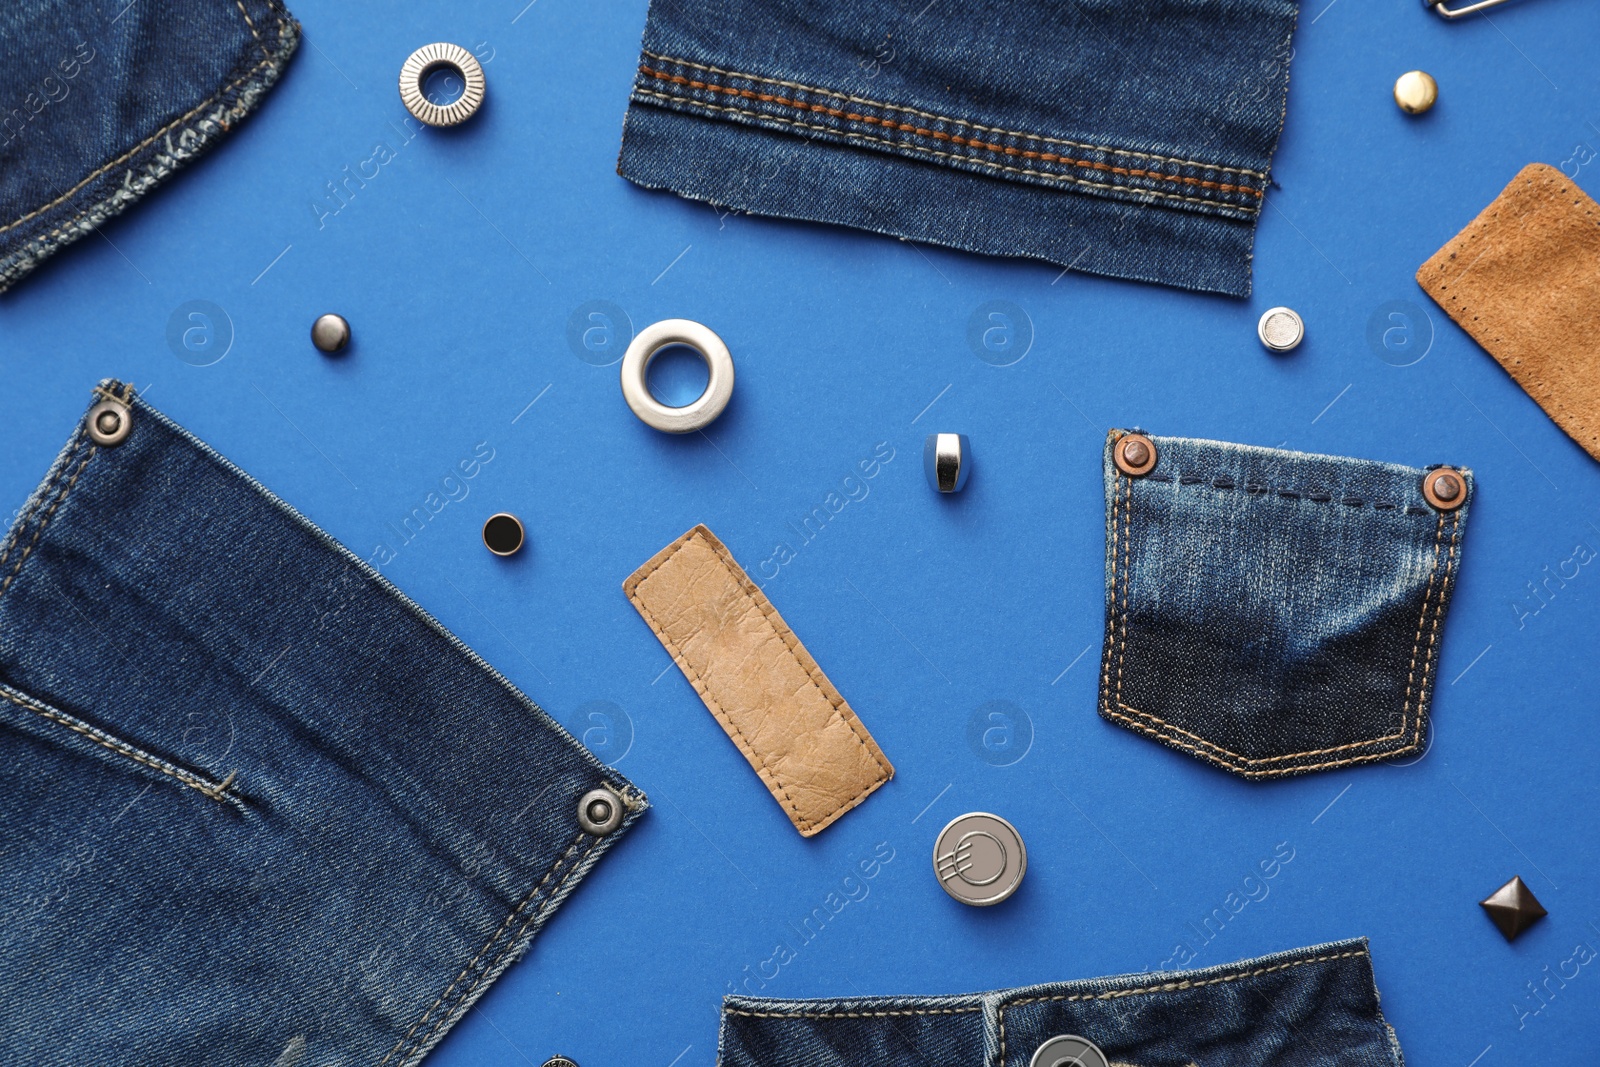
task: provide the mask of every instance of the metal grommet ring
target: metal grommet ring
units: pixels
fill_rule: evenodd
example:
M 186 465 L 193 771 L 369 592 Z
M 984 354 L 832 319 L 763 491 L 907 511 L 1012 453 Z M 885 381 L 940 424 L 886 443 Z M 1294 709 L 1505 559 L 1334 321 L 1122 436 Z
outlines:
M 86 417 L 86 428 L 89 436 L 97 444 L 103 446 L 115 446 L 125 440 L 131 430 L 131 408 L 119 402 L 110 400 L 103 400 L 91 407 Z
M 1145 435 L 1136 433 L 1128 433 L 1119 438 L 1113 445 L 1113 460 L 1120 471 L 1131 477 L 1143 476 L 1153 470 L 1157 463 L 1157 451 L 1153 441 Z
M 621 797 L 614 791 L 604 786 L 588 791 L 580 800 L 578 807 L 578 821 L 582 831 L 595 836 L 604 836 L 615 830 L 621 823 L 625 808 Z
M 455 44 L 440 42 L 423 46 L 411 54 L 403 64 L 399 79 L 399 92 L 404 105 L 415 118 L 430 126 L 447 127 L 456 125 L 471 117 L 483 103 L 486 90 L 486 80 L 480 63 L 469 51 Z M 461 95 L 449 104 L 437 105 L 428 100 L 425 94 L 424 83 L 428 75 L 441 68 L 455 71 L 461 76 L 464 86 Z
M 1038 1047 L 1030 1061 L 1030 1067 L 1108 1067 L 1108 1061 L 1104 1053 L 1092 1042 L 1076 1035 L 1061 1035 L 1049 1039 Z
M 1449 467 L 1441 467 L 1428 471 L 1424 476 L 1422 482 L 1422 492 L 1429 505 L 1440 511 L 1452 511 L 1462 506 L 1467 500 L 1467 484 L 1463 475 L 1458 471 Z
M 732 394 L 735 376 L 733 361 L 726 345 L 716 333 L 700 323 L 683 319 L 667 319 L 647 326 L 633 338 L 622 361 L 620 377 L 623 396 L 631 410 L 644 423 L 662 432 L 680 434 L 700 430 L 715 420 L 725 408 Z M 660 351 L 674 344 L 686 345 L 699 353 L 706 363 L 709 373 L 706 389 L 698 399 L 683 407 L 670 407 L 662 404 L 649 392 L 646 375 L 649 364 Z

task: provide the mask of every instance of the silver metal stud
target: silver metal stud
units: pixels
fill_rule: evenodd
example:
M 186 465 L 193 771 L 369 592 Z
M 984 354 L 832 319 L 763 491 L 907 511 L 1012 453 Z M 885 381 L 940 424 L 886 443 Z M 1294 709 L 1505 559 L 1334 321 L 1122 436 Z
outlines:
M 351 338 L 351 329 L 347 320 L 338 314 L 329 313 L 318 316 L 311 329 L 311 339 L 316 348 L 325 353 L 332 354 L 343 350 L 348 344 Z
M 623 800 L 615 791 L 606 787 L 599 787 L 589 791 L 580 799 L 578 807 L 578 820 L 581 830 L 595 836 L 605 836 L 619 827 L 626 809 Z
M 89 436 L 96 444 L 109 447 L 118 445 L 126 438 L 131 430 L 131 409 L 125 404 L 111 400 L 103 400 L 91 407 L 86 417 L 86 429 Z
M 971 465 L 971 447 L 967 434 L 937 433 L 928 435 L 925 442 L 924 459 L 925 472 L 930 485 L 938 492 L 944 494 L 959 492 L 967 482 Z

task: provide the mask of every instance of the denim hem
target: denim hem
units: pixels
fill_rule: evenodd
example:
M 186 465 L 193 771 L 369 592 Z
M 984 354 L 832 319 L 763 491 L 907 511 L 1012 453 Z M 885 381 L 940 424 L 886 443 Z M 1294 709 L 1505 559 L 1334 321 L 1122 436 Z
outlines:
M 736 125 L 693 111 L 637 101 L 628 110 L 617 173 L 634 184 L 752 215 L 833 224 L 972 253 L 1043 261 L 1071 271 L 1237 297 L 1249 297 L 1256 215 L 1230 210 L 1173 210 L 1160 200 L 1134 190 L 1125 198 L 1081 195 L 1069 186 L 1023 183 L 894 153 L 864 155 L 853 147 L 754 124 Z
M 218 90 L 123 153 L 103 164 L 57 198 L 0 226 L 0 294 L 7 290 L 56 252 L 96 230 L 99 225 L 122 212 L 214 144 L 250 113 L 277 81 L 299 44 L 301 28 L 280 0 L 255 0 L 275 19 L 275 28 L 263 34 L 241 0 L 234 1 L 251 34 L 252 44 Z
M 837 92 L 830 89 L 731 70 L 644 50 L 633 95 L 636 102 L 655 104 L 742 124 L 805 132 L 810 140 L 843 143 L 922 159 L 1026 183 L 1068 188 L 1087 193 L 1210 211 L 1230 217 L 1250 219 L 1258 215 L 1269 175 L 1263 171 L 1038 134 Z

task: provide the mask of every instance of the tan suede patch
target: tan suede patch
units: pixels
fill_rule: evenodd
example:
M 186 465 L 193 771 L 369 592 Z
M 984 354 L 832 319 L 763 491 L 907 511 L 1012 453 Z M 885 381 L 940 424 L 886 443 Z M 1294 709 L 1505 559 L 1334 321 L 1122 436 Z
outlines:
M 893 768 L 855 714 L 772 605 L 708 528 L 700 524 L 667 546 L 626 580 L 622 588 L 802 835 L 817 834 L 893 776 Z
M 1526 166 L 1482 213 L 1420 268 L 1416 278 L 1424 290 L 1510 373 L 1547 414 L 1592 456 L 1600 460 L 1600 206 L 1556 168 L 1537 163 Z

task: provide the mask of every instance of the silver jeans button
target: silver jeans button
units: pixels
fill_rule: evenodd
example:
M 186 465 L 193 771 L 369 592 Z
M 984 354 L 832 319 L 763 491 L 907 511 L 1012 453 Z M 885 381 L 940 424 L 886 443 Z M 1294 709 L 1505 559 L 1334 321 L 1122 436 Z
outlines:
M 624 805 L 621 797 L 610 788 L 601 787 L 588 791 L 581 799 L 578 806 L 578 819 L 580 827 L 587 833 L 596 836 L 604 836 L 615 830 L 621 823 L 624 812 Z
M 980 812 L 962 815 L 951 821 L 940 833 L 935 843 L 933 861 L 940 884 L 949 895 L 965 904 L 983 906 L 996 904 L 1008 898 L 1020 884 L 1026 869 L 1026 851 L 1019 833 L 1009 822 L 995 815 Z
M 128 435 L 131 429 L 131 409 L 117 401 L 103 400 L 89 409 L 86 421 L 87 432 L 95 443 L 102 446 L 114 446 L 120 444 Z
M 1052 1038 L 1040 1045 L 1030 1061 L 1030 1067 L 1108 1067 L 1107 1058 L 1095 1044 L 1084 1038 L 1073 1035 L 1061 1035 Z

